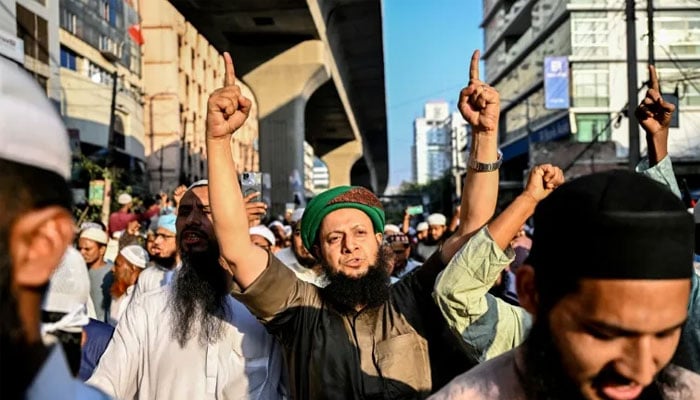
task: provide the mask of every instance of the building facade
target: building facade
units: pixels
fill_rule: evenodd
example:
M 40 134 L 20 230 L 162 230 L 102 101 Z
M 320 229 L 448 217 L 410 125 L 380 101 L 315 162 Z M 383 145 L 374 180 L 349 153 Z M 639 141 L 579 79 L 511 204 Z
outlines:
M 485 65 L 486 81 L 500 91 L 502 108 L 500 135 L 500 147 L 503 153 L 502 182 L 522 184 L 527 169 L 536 163 L 551 162 L 564 168 L 570 177 L 605 169 L 626 167 L 629 150 L 629 120 L 620 114 L 627 104 L 627 75 L 625 2 L 616 0 L 484 0 L 484 50 L 482 57 Z M 678 92 L 679 127 L 670 129 L 669 150 L 678 176 L 693 186 L 700 186 L 698 166 L 700 162 L 700 37 L 700 2 L 686 0 L 654 0 L 654 51 L 662 92 L 666 94 Z M 565 107 L 548 109 L 545 104 L 551 93 L 545 93 L 545 57 L 562 57 L 569 90 Z M 648 79 L 646 65 L 648 54 L 646 4 L 637 1 L 636 19 L 639 92 L 634 107 L 644 95 L 643 82 Z M 640 139 L 642 155 L 646 152 L 643 132 Z
M 60 0 L 60 27 L 58 31 L 60 40 L 60 107 L 63 118 L 73 143 L 79 143 L 79 152 L 97 162 L 112 165 L 123 171 L 119 178 L 124 185 L 134 186 L 137 191 L 147 191 L 146 185 L 142 95 L 141 54 L 139 44 L 129 33 L 130 27 L 138 26 L 139 18 L 134 2 L 122 0 Z
M 59 51 L 59 6 L 58 1 L 44 0 L 0 0 L 0 56 L 15 62 L 31 73 L 57 107 L 60 100 Z
M 450 112 L 448 103 L 443 101 L 433 101 L 425 104 L 423 117 L 417 118 L 414 123 L 414 144 L 412 148 L 413 172 L 413 181 L 419 184 L 424 184 L 442 177 L 447 172 L 459 177 L 459 170 L 465 166 L 463 149 L 467 146 L 467 130 L 466 123 L 458 112 Z
M 224 73 L 223 56 L 166 0 L 152 0 L 141 3 L 142 31 L 144 40 L 143 51 L 143 73 L 145 85 L 145 102 L 144 122 L 146 137 L 146 155 L 152 191 L 171 190 L 179 184 L 206 177 L 205 124 L 208 96 L 223 85 Z M 257 103 L 250 89 L 239 81 L 243 94 L 253 101 L 253 107 L 246 123 L 234 136 L 231 144 L 234 158 L 239 171 L 259 172 Z
M 326 164 L 322 160 L 314 156 L 312 178 L 313 176 L 313 193 L 316 194 L 320 193 L 326 190 L 330 187 L 330 181 L 329 170 Z

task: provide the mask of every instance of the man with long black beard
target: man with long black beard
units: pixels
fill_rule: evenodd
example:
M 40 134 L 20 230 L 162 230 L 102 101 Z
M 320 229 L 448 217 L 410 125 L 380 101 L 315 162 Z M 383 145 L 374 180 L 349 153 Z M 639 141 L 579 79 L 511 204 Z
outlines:
M 281 384 L 281 354 L 275 341 L 245 307 L 229 295 L 232 283 L 232 272 L 220 262 L 220 252 L 213 229 L 206 180 L 189 189 L 180 202 L 176 225 L 178 245 L 182 259 L 182 267 L 171 284 L 133 299 L 122 318 L 106 351 L 89 383 L 120 399 L 229 399 L 233 398 L 280 399 L 285 389 Z
M 41 334 L 42 306 L 51 276 L 74 239 L 75 229 L 72 214 L 72 197 L 68 180 L 71 174 L 71 153 L 66 129 L 44 91 L 21 67 L 0 56 L 0 190 L 0 329 L 0 399 L 102 399 L 107 397 L 95 389 L 85 385 L 72 377 L 61 345 L 43 345 Z
M 484 247 L 484 226 L 493 214 L 497 195 L 499 158 L 497 152 L 499 105 L 498 92 L 479 80 L 478 69 L 479 53 L 475 52 L 471 61 L 469 85 L 460 94 L 460 110 L 472 126 L 471 162 L 475 167 L 468 172 L 463 191 L 460 227 L 423 266 L 394 286 L 390 286 L 384 256 L 390 253 L 381 248 L 384 226 L 384 213 L 379 199 L 367 189 L 347 186 L 334 188 L 318 195 L 307 204 L 301 224 L 301 234 L 305 247 L 312 251 L 323 267 L 331 283 L 323 289 L 300 280 L 273 256 L 251 243 L 242 192 L 234 177 L 238 175 L 232 156 L 230 142 L 232 136 L 244 123 L 250 111 L 251 101 L 243 96 L 238 88 L 230 54 L 225 53 L 226 69 L 224 87 L 212 93 L 208 102 L 207 125 L 207 154 L 212 212 L 223 259 L 231 269 L 237 285 L 233 292 L 284 345 L 292 395 L 295 399 L 422 398 L 454 376 L 460 368 L 465 368 L 461 353 L 431 297 L 436 276 L 460 248 Z M 490 258 L 508 258 L 499 250 L 488 245 L 487 250 L 475 255 L 474 262 L 485 262 Z
M 700 391 L 700 375 L 669 364 L 679 342 L 682 327 L 687 319 L 692 276 L 693 232 L 692 219 L 681 201 L 663 186 L 646 177 L 627 171 L 612 171 L 582 177 L 562 186 L 537 206 L 534 216 L 535 227 L 532 250 L 527 261 L 517 272 L 518 296 L 523 307 L 535 316 L 535 323 L 525 343 L 517 348 L 482 364 L 456 379 L 436 395 L 435 399 L 503 400 L 576 399 L 599 400 L 665 399 L 696 400 Z M 570 245 L 586 241 L 590 250 L 571 256 Z

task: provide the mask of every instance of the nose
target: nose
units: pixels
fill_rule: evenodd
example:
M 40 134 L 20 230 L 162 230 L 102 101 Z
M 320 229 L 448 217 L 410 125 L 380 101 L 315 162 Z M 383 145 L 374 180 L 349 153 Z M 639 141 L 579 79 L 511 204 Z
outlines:
M 344 235 L 343 243 L 343 247 L 342 249 L 344 254 L 351 254 L 357 247 L 357 243 L 353 236 L 351 235 Z
M 624 375 L 633 380 L 640 385 L 647 386 L 652 383 L 658 371 L 657 365 L 654 354 L 654 341 L 652 335 L 645 335 L 640 337 L 632 339 L 627 347 L 627 356 L 625 360 L 625 365 L 628 375 Z
M 201 224 L 199 212 L 195 209 L 187 215 L 186 220 L 185 218 L 186 225 L 199 225 Z

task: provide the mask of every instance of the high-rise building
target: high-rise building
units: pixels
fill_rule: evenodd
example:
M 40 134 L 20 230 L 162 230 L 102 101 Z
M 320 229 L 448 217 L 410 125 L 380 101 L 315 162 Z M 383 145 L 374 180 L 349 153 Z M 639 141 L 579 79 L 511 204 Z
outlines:
M 442 101 L 433 101 L 425 104 L 424 109 L 424 116 L 416 119 L 414 123 L 414 144 L 412 148 L 413 172 L 413 181 L 419 184 L 424 184 L 442 177 L 447 173 L 458 174 L 459 169 L 464 167 L 464 152 L 462 151 L 467 144 L 467 132 L 466 123 L 458 112 L 449 113 L 449 103 Z
M 328 189 L 330 184 L 329 170 L 325 163 L 315 156 L 313 163 L 313 193 L 317 194 Z
M 501 97 L 500 147 L 503 153 L 502 181 L 522 182 L 524 172 L 535 163 L 550 162 L 568 169 L 567 176 L 574 176 L 611 168 L 626 168 L 629 151 L 629 120 L 620 114 L 627 104 L 627 61 L 625 0 L 483 0 L 483 9 L 485 81 L 499 90 Z M 663 94 L 679 94 L 679 127 L 670 129 L 669 150 L 677 174 L 692 186 L 700 186 L 698 179 L 700 156 L 700 54 L 700 2 L 681 0 L 654 0 L 653 4 L 655 61 Z M 632 100 L 634 108 L 645 94 L 643 83 L 647 80 L 648 38 L 646 2 L 637 2 L 636 19 L 639 97 Z M 547 78 L 564 78 L 563 90 L 556 94 L 553 84 L 545 91 L 545 61 L 547 57 Z M 641 152 L 645 153 L 644 132 L 640 134 Z

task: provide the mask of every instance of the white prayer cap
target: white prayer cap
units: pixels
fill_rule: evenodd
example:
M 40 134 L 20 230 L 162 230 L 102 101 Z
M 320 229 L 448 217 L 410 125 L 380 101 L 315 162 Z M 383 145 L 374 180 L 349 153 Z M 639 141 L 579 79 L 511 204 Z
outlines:
M 68 313 L 72 312 L 81 306 L 87 307 L 90 295 L 90 280 L 86 264 L 82 256 L 78 250 L 70 246 L 66 251 L 58 267 L 53 273 L 50 279 L 48 289 L 42 306 L 42 310 L 52 312 Z
M 291 217 L 290 219 L 292 223 L 295 223 L 301 220 L 303 216 L 305 209 L 306 208 L 297 208 L 292 212 Z
M 127 193 L 123 193 L 118 196 L 118 200 L 117 200 L 120 205 L 126 205 L 132 203 L 133 199 L 132 200 L 132 196 Z
M 278 226 L 282 228 L 284 228 L 284 225 L 279 221 L 276 220 L 272 222 L 268 225 L 268 228 L 272 229 L 273 227 Z
M 191 184 L 187 189 L 187 191 L 191 190 L 197 187 L 206 186 L 208 186 L 208 180 L 206 179 L 202 179 Z
M 430 215 L 427 219 L 427 221 L 428 225 L 432 226 L 437 225 L 446 225 L 446 218 L 443 214 L 439 213 L 435 213 Z
M 122 248 L 119 254 L 123 257 L 129 262 L 133 265 L 139 268 L 144 269 L 149 261 L 149 257 L 145 249 L 140 246 L 136 245 L 129 245 Z
M 425 231 L 429 229 L 429 226 L 427 222 L 421 222 L 417 225 L 416 230 L 418 232 Z
M 249 228 L 249 235 L 258 235 L 264 237 L 270 244 L 274 246 L 276 242 L 274 235 L 270 229 L 263 225 L 258 225 Z
M 63 122 L 43 91 L 36 82 L 23 70 L 12 62 L 0 57 L 0 158 L 48 170 L 68 179 L 71 171 L 71 152 L 67 132 Z
M 79 239 L 88 239 L 100 244 L 106 245 L 108 242 L 108 236 L 106 232 L 98 228 L 87 228 L 80 234 Z
M 392 233 L 400 233 L 400 229 L 397 225 L 393 224 L 386 224 L 384 228 L 384 232 L 385 234 Z

